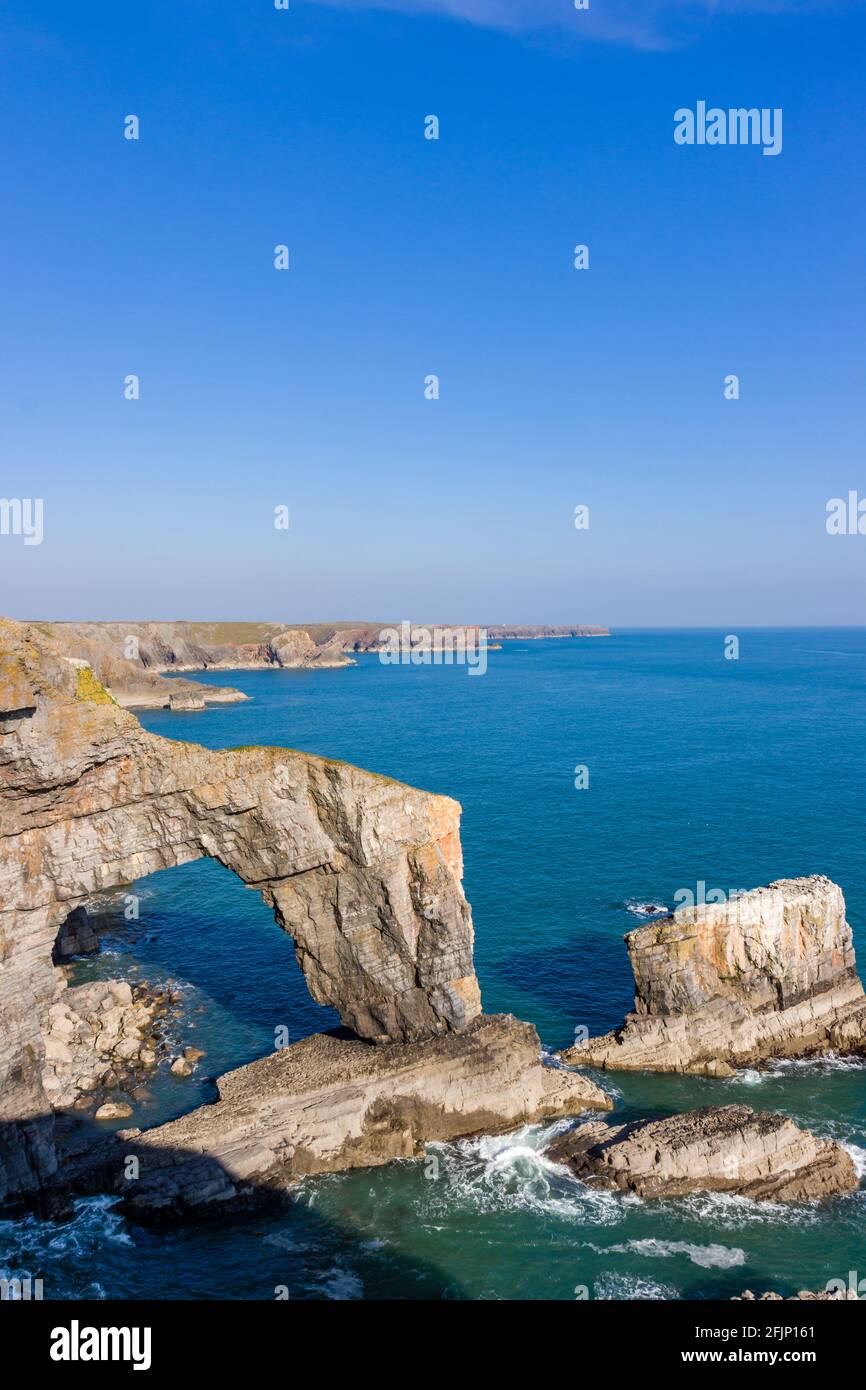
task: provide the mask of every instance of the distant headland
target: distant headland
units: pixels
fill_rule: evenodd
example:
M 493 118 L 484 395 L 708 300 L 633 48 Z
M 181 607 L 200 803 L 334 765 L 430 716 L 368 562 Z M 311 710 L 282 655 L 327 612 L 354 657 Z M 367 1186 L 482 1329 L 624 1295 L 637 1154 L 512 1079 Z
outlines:
M 166 680 L 164 675 L 197 671 L 290 668 L 339 668 L 354 665 L 352 654 L 381 651 L 387 623 L 337 621 L 332 623 L 292 624 L 273 622 L 170 621 L 136 622 L 113 621 L 109 622 L 36 622 L 40 632 L 58 641 L 68 657 L 89 664 L 120 706 L 143 708 L 203 709 L 207 704 L 236 702 L 248 698 L 239 690 L 180 678 Z M 475 642 L 484 631 L 489 649 L 508 641 L 610 636 L 608 628 L 591 625 L 541 625 L 495 624 L 487 626 L 452 625 L 451 632 L 472 636 Z

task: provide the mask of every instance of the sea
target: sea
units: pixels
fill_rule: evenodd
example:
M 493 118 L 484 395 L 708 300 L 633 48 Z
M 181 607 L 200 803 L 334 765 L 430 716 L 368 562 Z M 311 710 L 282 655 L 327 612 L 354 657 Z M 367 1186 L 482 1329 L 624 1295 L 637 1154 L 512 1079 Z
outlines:
M 684 896 L 749 889 L 785 877 L 821 873 L 842 885 L 856 942 L 866 965 L 866 629 L 622 630 L 606 638 L 511 641 L 491 653 L 483 677 L 458 666 L 385 666 L 372 654 L 341 670 L 211 671 L 202 681 L 243 689 L 249 701 L 190 713 L 141 712 L 146 729 L 218 748 L 261 742 L 338 758 L 461 801 L 466 893 L 474 915 L 476 964 L 486 1012 L 510 1012 L 534 1024 L 547 1051 L 619 1024 L 634 998 L 623 935 Z M 789 1293 L 838 1279 L 866 1294 L 865 1191 L 827 1203 L 777 1204 L 711 1194 L 655 1202 L 590 1190 L 544 1156 L 560 1124 L 430 1147 L 434 1159 L 305 1179 L 284 1208 L 153 1230 L 127 1221 L 107 1195 L 79 1200 L 70 1220 L 0 1220 L 0 1274 L 42 1280 L 44 1298 L 632 1300 L 727 1299 L 745 1289 Z M 194 1044 L 206 1053 L 191 1078 L 174 1078 L 163 1063 L 129 1124 L 153 1125 L 215 1097 L 214 1077 L 271 1051 L 278 1028 L 295 1040 L 338 1023 L 335 1014 L 310 1000 L 289 940 L 259 897 L 227 869 L 205 860 L 150 876 L 135 885 L 139 917 L 128 921 L 123 899 L 105 904 L 101 953 L 74 966 L 74 982 L 105 976 L 174 984 L 183 1003 L 173 1026 L 178 1047 Z M 866 1065 L 832 1057 L 776 1064 L 725 1080 L 642 1074 L 595 1074 L 624 1120 L 734 1102 L 777 1111 L 846 1146 L 866 1172 Z

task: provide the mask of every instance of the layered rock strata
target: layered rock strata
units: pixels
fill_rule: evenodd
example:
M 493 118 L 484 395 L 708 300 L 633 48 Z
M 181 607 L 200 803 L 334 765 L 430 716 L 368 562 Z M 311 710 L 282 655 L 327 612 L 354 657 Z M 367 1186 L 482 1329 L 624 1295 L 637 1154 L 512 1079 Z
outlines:
M 89 668 L 68 659 L 38 628 L 0 620 L 0 1098 L 0 1196 L 38 1185 L 56 1163 L 44 1084 L 46 1020 L 65 986 L 64 973 L 51 963 L 58 932 L 71 913 L 96 895 L 155 871 L 210 855 L 234 871 L 271 906 L 278 922 L 294 939 L 297 957 L 314 999 L 337 1009 L 344 1023 L 363 1038 L 401 1040 L 422 1039 L 465 1028 L 480 1011 L 470 911 L 463 894 L 458 803 L 345 765 L 280 748 L 249 748 L 217 752 L 152 736 L 112 700 Z
M 567 1164 L 578 1178 L 593 1186 L 634 1193 L 644 1198 L 676 1197 L 699 1191 L 718 1192 L 778 1201 L 803 1201 L 854 1192 L 860 1183 L 852 1159 L 840 1145 L 814 1136 L 785 1116 L 753 1111 L 744 1105 L 705 1108 L 663 1119 L 616 1126 L 593 1121 L 561 1135 L 548 1147 L 547 1156 L 553 1161 Z
M 628 934 L 626 940 L 636 986 L 635 1010 L 617 1031 L 576 1045 L 562 1056 L 567 1063 L 622 1070 L 647 1070 L 729 1075 L 734 1068 L 777 1058 L 866 1051 L 866 998 L 856 970 L 851 934 L 841 888 L 823 876 L 778 881 L 721 903 L 683 909 Z
M 140 1219 L 166 1219 L 255 1202 L 284 1190 L 305 1175 L 376 1165 L 417 1156 L 426 1142 L 508 1130 L 524 1124 L 573 1115 L 587 1109 L 611 1109 L 610 1098 L 588 1079 L 543 1063 L 536 1029 L 510 1016 L 480 1016 L 464 1031 L 421 1043 L 372 1046 L 357 1040 L 317 1034 L 219 1078 L 219 1100 L 150 1131 L 123 1130 L 65 1180 L 120 1193 L 129 1211 Z M 137 1176 L 129 1178 L 129 1156 L 138 1158 Z

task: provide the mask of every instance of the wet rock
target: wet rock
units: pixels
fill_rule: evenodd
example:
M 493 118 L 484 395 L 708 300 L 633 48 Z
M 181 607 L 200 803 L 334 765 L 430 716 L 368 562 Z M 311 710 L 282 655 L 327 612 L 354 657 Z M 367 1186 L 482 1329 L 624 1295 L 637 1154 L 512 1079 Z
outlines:
M 580 1179 L 593 1186 L 634 1193 L 645 1198 L 673 1197 L 699 1191 L 720 1192 L 776 1201 L 803 1201 L 854 1192 L 860 1183 L 851 1158 L 838 1143 L 818 1138 L 783 1115 L 754 1111 L 743 1105 L 704 1108 L 664 1119 L 620 1125 L 591 1122 L 559 1136 L 546 1152 L 551 1161 L 567 1164 Z
M 84 1166 L 79 1182 L 112 1182 L 137 1218 L 164 1219 L 254 1202 L 282 1191 L 306 1174 L 341 1171 L 421 1155 L 425 1142 L 508 1130 L 527 1124 L 612 1106 L 609 1097 L 587 1078 L 543 1063 L 536 1029 L 509 1016 L 481 1016 L 462 1034 L 451 1033 L 430 1041 L 372 1047 L 357 1039 L 318 1034 L 218 1078 L 219 1100 L 165 1125 L 144 1132 L 124 1131 L 116 1150 L 100 1155 L 96 1178 Z M 130 1152 L 141 1156 L 141 1175 L 133 1185 L 124 1182 L 122 1157 Z

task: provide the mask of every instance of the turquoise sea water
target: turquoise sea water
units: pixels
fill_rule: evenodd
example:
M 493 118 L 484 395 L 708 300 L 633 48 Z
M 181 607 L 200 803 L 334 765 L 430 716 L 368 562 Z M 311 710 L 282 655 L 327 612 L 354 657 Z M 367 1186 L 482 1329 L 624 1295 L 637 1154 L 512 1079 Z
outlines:
M 219 747 L 263 741 L 341 758 L 461 800 L 467 892 L 476 925 L 476 963 L 486 1011 L 509 1011 L 534 1022 L 549 1049 L 567 1044 L 581 1023 L 595 1033 L 617 1024 L 631 1004 L 632 987 L 622 935 L 641 921 L 630 909 L 645 901 L 671 905 L 681 888 L 745 889 L 786 876 L 823 872 L 843 885 L 858 948 L 866 961 L 866 754 L 866 630 L 742 631 L 739 661 L 724 660 L 722 631 L 627 631 L 606 639 L 508 643 L 479 678 L 459 668 L 391 668 L 364 656 L 353 669 L 313 672 L 219 672 L 212 680 L 244 689 L 250 702 L 194 714 L 146 713 L 141 720 L 153 732 Z M 279 1285 L 293 1298 L 541 1298 L 728 1297 L 746 1287 L 788 1291 L 866 1272 L 864 1193 L 826 1205 L 777 1206 L 710 1196 L 655 1203 L 590 1192 L 544 1160 L 545 1130 L 438 1147 L 439 1177 L 417 1162 L 305 1181 L 289 1210 L 155 1233 L 129 1225 L 104 1198 L 82 1202 L 72 1222 L 0 1221 L 0 1267 L 44 1279 L 45 1297 L 273 1298 Z M 299 1038 L 336 1021 L 308 997 L 291 945 L 259 898 L 221 867 L 204 861 L 143 879 L 139 921 L 112 918 L 102 955 L 77 967 L 80 979 L 95 974 L 174 979 L 186 999 L 179 1033 L 208 1054 L 193 1079 L 158 1075 L 135 1120 L 149 1125 L 214 1096 L 212 1077 L 270 1050 L 277 1025 Z M 782 1111 L 866 1157 L 866 1066 L 831 1061 L 783 1065 L 724 1081 L 657 1076 L 601 1076 L 626 1118 L 733 1101 Z M 589 788 L 575 789 L 575 766 L 589 768 Z

